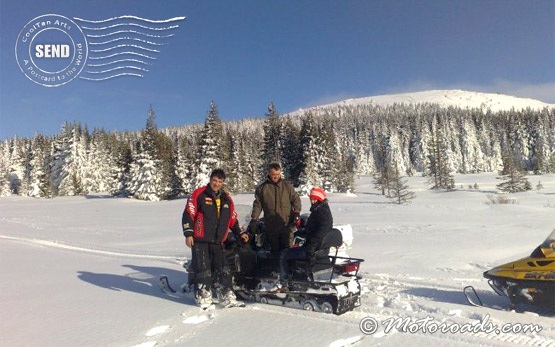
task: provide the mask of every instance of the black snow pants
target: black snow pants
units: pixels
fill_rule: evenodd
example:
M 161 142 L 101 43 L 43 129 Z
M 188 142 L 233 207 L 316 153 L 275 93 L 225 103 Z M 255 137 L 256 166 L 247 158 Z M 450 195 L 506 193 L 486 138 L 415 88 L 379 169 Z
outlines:
M 264 234 L 270 248 L 271 252 L 278 252 L 282 250 L 290 247 L 290 230 L 287 226 L 285 222 L 278 216 L 271 216 L 267 217 L 264 217 Z
M 192 248 L 192 259 L 193 269 L 195 273 L 195 290 L 202 288 L 209 290 L 213 288 L 219 288 L 224 291 L 231 288 L 232 282 L 231 284 L 232 278 L 230 270 L 224 255 L 224 250 L 223 245 L 217 243 L 199 242 L 197 241 Z

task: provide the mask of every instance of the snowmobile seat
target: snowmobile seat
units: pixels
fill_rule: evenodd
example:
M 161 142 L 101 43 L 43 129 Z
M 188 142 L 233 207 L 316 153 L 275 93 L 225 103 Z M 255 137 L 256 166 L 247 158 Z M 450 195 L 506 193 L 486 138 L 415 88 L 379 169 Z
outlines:
M 330 257 L 329 253 L 331 247 L 336 247 L 336 256 L 338 249 L 342 244 L 342 235 L 340 230 L 334 228 L 324 237 L 320 249 L 316 251 L 314 255 L 307 260 L 300 260 L 296 261 L 296 266 L 300 269 L 304 270 L 311 280 L 331 280 L 333 273 L 333 268 L 335 261 L 335 257 Z

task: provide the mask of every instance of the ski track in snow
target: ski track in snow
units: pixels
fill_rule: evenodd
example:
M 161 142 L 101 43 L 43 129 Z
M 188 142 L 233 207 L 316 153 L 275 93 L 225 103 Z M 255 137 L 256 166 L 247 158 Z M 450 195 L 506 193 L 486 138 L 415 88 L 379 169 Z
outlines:
M 180 261 L 179 256 L 156 255 L 152 255 L 136 253 L 131 253 L 120 251 L 116 251 L 104 250 L 96 248 L 72 245 L 64 242 L 32 238 L 18 237 L 4 235 L 0 235 L 0 239 L 8 240 L 18 242 L 54 248 L 100 255 L 111 256 L 135 258 L 162 260 L 171 260 Z

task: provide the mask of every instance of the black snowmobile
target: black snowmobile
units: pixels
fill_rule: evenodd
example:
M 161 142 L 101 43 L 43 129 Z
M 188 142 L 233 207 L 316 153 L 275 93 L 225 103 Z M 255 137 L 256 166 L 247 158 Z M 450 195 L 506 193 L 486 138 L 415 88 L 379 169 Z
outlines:
M 249 301 L 305 309 L 303 310 L 340 314 L 350 311 L 360 305 L 361 287 L 359 281 L 358 270 L 363 259 L 353 258 L 340 251 L 345 248 L 343 235 L 347 229 L 352 232 L 349 226 L 334 227 L 323 241 L 322 247 L 311 259 L 291 261 L 290 266 L 292 277 L 289 282 L 289 289 L 284 292 L 274 292 L 270 291 L 278 279 L 279 265 L 279 253 L 271 252 L 263 236 L 264 224 L 263 219 L 258 222 L 257 231 L 246 230 L 253 236 L 248 244 L 244 245 L 234 239 L 232 233 L 226 242 L 226 257 L 233 275 L 233 288 L 238 298 Z M 301 225 L 295 234 L 295 247 L 301 246 L 304 241 L 306 231 L 302 227 L 308 216 L 304 214 L 301 218 Z M 194 274 L 189 266 L 188 284 L 184 286 L 184 290 L 192 290 L 194 283 Z

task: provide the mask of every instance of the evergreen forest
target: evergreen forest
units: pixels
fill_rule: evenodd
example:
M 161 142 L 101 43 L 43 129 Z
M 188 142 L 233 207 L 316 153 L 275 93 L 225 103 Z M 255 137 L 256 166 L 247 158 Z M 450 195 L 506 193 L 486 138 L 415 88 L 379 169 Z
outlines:
M 109 132 L 102 129 L 89 130 L 85 124 L 65 123 L 57 134 L 50 136 L 38 134 L 31 138 L 14 137 L 0 142 L 0 196 L 16 195 L 36 197 L 72 196 L 101 193 L 144 200 L 166 200 L 186 195 L 199 186 L 207 184 L 211 169 L 223 168 L 227 174 L 226 189 L 233 193 L 250 192 L 265 179 L 267 165 L 272 162 L 281 163 L 285 177 L 302 191 L 318 185 L 329 192 L 352 192 L 355 175 L 372 175 L 384 179 L 392 171 L 395 177 L 418 175 L 430 177 L 430 188 L 453 189 L 452 175 L 483 172 L 535 174 L 555 172 L 555 109 L 546 108 L 540 111 L 528 109 L 496 112 L 480 109 L 445 108 L 435 104 L 344 105 L 311 109 L 297 115 L 280 115 L 272 102 L 262 117 L 222 122 L 216 102 L 212 102 L 208 107 L 204 123 L 159 129 L 156 124 L 156 113 L 153 107 L 145 107 L 145 128 L 139 131 Z

